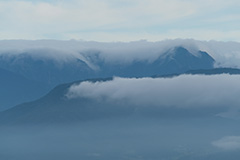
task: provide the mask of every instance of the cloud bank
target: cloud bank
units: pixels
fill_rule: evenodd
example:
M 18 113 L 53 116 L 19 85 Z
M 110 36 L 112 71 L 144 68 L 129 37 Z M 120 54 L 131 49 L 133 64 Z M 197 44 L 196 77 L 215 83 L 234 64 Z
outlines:
M 69 99 L 80 98 L 88 98 L 100 101 L 113 102 L 125 102 L 131 105 L 141 106 L 170 107 L 190 108 L 211 107 L 220 107 L 238 108 L 240 104 L 239 98 L 237 97 L 240 93 L 240 84 L 239 86 L 240 76 L 238 75 L 231 75 L 224 74 L 220 75 L 214 75 L 210 76 L 202 75 L 182 75 L 177 77 L 171 78 L 138 78 L 140 79 L 132 78 L 115 78 L 111 81 L 95 82 L 95 83 L 86 81 L 79 84 L 72 85 L 66 95 Z
M 235 67 L 240 68 L 240 43 L 234 42 L 203 41 L 199 41 L 190 39 L 177 39 L 173 40 L 168 40 L 156 42 L 140 41 L 131 42 L 127 43 L 123 42 L 107 43 L 100 42 L 82 41 L 71 40 L 69 41 L 43 40 L 32 41 L 22 40 L 0 41 L 0 55 L 12 55 L 27 54 L 35 58 L 40 59 L 45 59 L 45 58 L 57 60 L 63 62 L 67 62 L 75 60 L 80 59 L 87 63 L 92 68 L 97 68 L 96 63 L 99 61 L 103 61 L 107 63 L 122 64 L 126 63 L 130 63 L 134 61 L 145 61 L 152 62 L 158 58 L 159 56 L 168 51 L 172 48 L 177 46 L 181 46 L 186 48 L 193 54 L 197 54 L 198 50 L 205 51 L 211 55 L 216 61 L 216 67 Z

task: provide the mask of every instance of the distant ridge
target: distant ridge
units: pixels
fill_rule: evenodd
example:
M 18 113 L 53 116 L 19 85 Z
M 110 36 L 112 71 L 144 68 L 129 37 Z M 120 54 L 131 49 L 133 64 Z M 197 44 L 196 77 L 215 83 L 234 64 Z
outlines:
M 0 83 L 3 84 L 7 83 L 0 91 L 0 95 L 7 95 L 4 93 L 18 89 L 18 91 L 14 92 L 14 96 L 5 96 L 4 100 L 8 100 L 8 102 L 0 104 L 0 110 L 12 107 L 12 106 L 38 98 L 42 95 L 47 93 L 50 89 L 60 84 L 72 82 L 73 81 L 96 78 L 101 78 L 117 76 L 122 77 L 149 77 L 153 75 L 160 75 L 179 74 L 184 73 L 189 70 L 208 69 L 212 69 L 214 65 L 215 61 L 208 53 L 200 51 L 191 51 L 181 46 L 175 46 L 177 47 L 170 48 L 163 53 L 156 51 L 156 57 L 150 61 L 146 59 L 136 59 L 129 62 L 125 62 L 121 59 L 116 63 L 116 59 L 110 62 L 103 58 L 99 51 L 86 51 L 86 53 L 76 53 L 76 56 L 67 53 L 58 55 L 58 51 L 51 51 L 49 54 L 47 49 L 43 50 L 43 49 L 30 50 L 26 52 L 16 54 L 6 53 L 0 53 L 0 68 L 6 71 L 1 73 L 0 77 L 7 77 L 9 76 L 8 72 L 14 75 L 20 75 L 18 76 L 10 76 L 8 80 L 4 80 L 0 78 Z M 145 52 L 140 54 L 148 56 L 148 51 L 143 51 Z M 123 57 L 128 55 L 123 52 Z M 15 86 L 12 90 L 11 85 Z M 24 83 L 21 77 L 24 77 Z M 31 89 L 31 93 L 27 91 Z M 20 99 L 19 97 L 24 97 Z
M 97 101 L 93 101 L 89 99 L 85 98 L 71 99 L 72 100 L 67 99 L 65 95 L 68 91 L 69 87 L 74 84 L 78 84 L 85 81 L 97 82 L 104 81 L 110 81 L 114 78 L 99 78 L 97 79 L 87 79 L 59 85 L 52 90 L 45 96 L 35 101 L 18 105 L 17 106 L 2 112 L 0 112 L 0 124 L 11 124 L 15 125 L 20 124 L 40 124 L 63 123 L 71 123 L 89 120 L 93 119 L 114 117 L 123 116 L 133 114 L 135 109 L 130 107 L 126 108 L 117 105 L 113 107 L 106 103 L 100 103 Z M 196 70 L 188 71 L 182 74 L 190 74 L 197 75 L 195 74 L 213 75 L 226 73 L 227 74 L 240 74 L 240 69 L 228 68 L 216 68 L 214 69 Z M 171 77 L 182 75 L 180 74 L 171 74 L 167 75 L 155 76 L 156 78 L 158 77 L 173 78 Z M 180 114 L 186 114 L 183 112 L 179 111 Z
M 230 75 L 236 74 L 240 74 L 240 69 L 234 68 L 214 68 L 212 69 L 207 69 L 191 70 L 184 73 L 189 74 L 203 74 L 207 75 L 218 74 L 225 74 L 223 73 L 228 74 L 232 74 Z
M 27 101 L 31 101 L 36 99 L 42 96 L 48 91 L 52 88 L 49 87 L 43 83 L 30 80 L 17 73 L 14 73 L 5 69 L 0 68 L 0 111 L 16 105 L 23 102 Z
M 62 62 L 58 59 L 43 57 L 34 57 L 31 52 L 23 53 L 15 55 L 7 54 L 0 54 L 0 68 L 4 69 L 23 76 L 30 80 L 41 82 L 53 87 L 59 84 L 71 82 L 71 81 L 87 79 L 92 78 L 99 78 L 116 76 L 127 77 L 142 77 L 162 74 L 161 75 L 177 73 L 183 73 L 189 70 L 205 69 L 209 69 L 213 68 L 215 61 L 208 53 L 200 51 L 196 51 L 196 53 L 191 52 L 185 48 L 180 46 L 175 46 L 177 47 L 169 48 L 164 54 L 158 53 L 159 54 L 154 60 L 150 61 L 140 59 L 138 60 L 134 60 L 128 63 L 121 62 L 108 62 L 103 59 L 98 51 L 93 51 L 89 53 L 84 54 L 86 60 L 82 60 L 76 57 L 70 55 L 69 57 L 65 55 L 67 60 Z M 47 54 L 40 50 L 38 54 Z M 146 55 L 148 54 L 146 50 Z
M 203 75 L 210 75 L 225 74 L 236 75 L 240 74 L 240 69 L 234 68 L 214 68 L 212 69 L 207 69 L 191 70 L 187 71 L 180 74 L 176 73 L 170 74 L 161 75 L 157 75 L 151 76 L 153 78 L 164 77 L 162 78 L 167 77 L 171 77 L 169 78 L 176 76 L 178 76 L 183 74 L 187 74 L 198 75 L 196 74 Z

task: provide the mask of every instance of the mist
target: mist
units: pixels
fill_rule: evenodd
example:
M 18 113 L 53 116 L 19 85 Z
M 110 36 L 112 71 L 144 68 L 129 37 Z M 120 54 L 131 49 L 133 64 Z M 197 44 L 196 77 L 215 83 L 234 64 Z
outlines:
M 107 116 L 104 118 L 98 118 L 88 119 L 75 123 L 65 124 L 55 124 L 50 122 L 43 124 L 28 124 L 0 126 L 0 157 L 4 159 L 13 160 L 63 160 L 67 159 L 76 160 L 80 159 L 97 160 L 108 159 L 131 160 L 135 159 L 140 160 L 157 160 L 161 159 L 174 160 L 183 160 L 202 159 L 221 160 L 230 159 L 237 160 L 240 155 L 239 135 L 240 131 L 239 124 L 239 102 L 238 97 L 240 89 L 238 84 L 240 79 L 240 75 L 233 75 L 223 74 L 210 76 L 204 75 L 185 75 L 169 78 L 124 78 L 116 77 L 110 80 L 94 82 L 86 81 L 72 85 L 68 89 L 63 99 L 57 99 L 64 102 L 79 102 L 84 99 L 88 99 L 89 104 L 99 104 L 95 106 L 84 106 L 87 107 L 102 107 L 102 105 L 110 105 L 104 109 L 124 106 L 127 107 L 144 108 L 143 112 L 153 111 L 157 108 L 170 108 L 173 115 L 170 116 L 161 110 L 155 116 L 151 115 Z M 93 112 L 84 112 L 84 116 L 91 117 L 97 113 Z M 214 114 L 208 114 L 210 108 L 214 108 Z M 179 116 L 180 112 L 184 112 L 184 116 Z M 222 114 L 222 107 L 227 111 Z M 193 116 L 185 116 L 185 115 L 195 113 Z M 100 115 L 107 111 L 102 112 L 98 109 Z M 203 110 L 205 114 L 200 114 Z M 188 109 L 192 109 L 190 113 Z
M 0 158 L 10 160 L 63 160 L 67 159 L 76 160 L 80 159 L 95 160 L 109 159 L 130 160 L 157 160 L 161 159 L 174 160 L 210 159 L 215 160 L 236 159 L 240 156 L 239 147 L 239 130 L 240 101 L 238 97 L 240 93 L 240 75 L 235 75 L 223 74 L 219 75 L 184 75 L 168 78 L 127 78 L 115 77 L 111 80 L 103 81 L 85 81 L 71 85 L 63 95 L 54 95 L 57 101 L 52 101 L 48 104 L 49 97 L 40 101 L 34 112 L 28 111 L 24 116 L 20 115 L 15 119 L 17 112 L 12 113 L 13 120 L 31 120 L 32 116 L 44 110 L 46 114 L 40 115 L 39 117 L 46 120 L 43 125 L 31 123 L 16 125 L 0 126 Z M 170 47 L 183 46 L 193 54 L 198 56 L 198 50 L 207 51 L 216 61 L 215 67 L 224 66 L 239 67 L 239 43 L 231 42 L 218 42 L 212 41 L 208 42 L 191 40 L 177 40 L 155 42 L 142 41 L 125 43 L 120 42 L 106 43 L 78 41 L 56 41 L 52 40 L 30 41 L 0 41 L 0 56 L 13 56 L 26 54 L 36 59 L 51 59 L 60 64 L 74 62 L 78 59 L 82 60 L 93 70 L 99 69 L 96 62 L 100 60 L 107 63 L 115 63 L 126 64 L 136 61 L 144 61 L 151 62 L 167 51 L 171 51 Z M 49 122 L 58 118 L 57 116 L 66 116 L 66 112 L 52 114 L 59 107 L 80 107 L 85 105 L 79 114 L 83 120 L 73 124 L 57 124 Z M 125 107 L 122 112 L 118 114 L 119 109 L 113 107 Z M 223 50 L 216 50 L 219 46 Z M 93 107 L 105 107 L 99 109 Z M 50 115 L 54 117 L 45 118 Z M 80 103 L 83 98 L 84 102 Z M 229 53 L 227 57 L 225 53 Z
M 210 159 L 217 160 L 232 157 L 232 154 L 239 155 L 239 149 L 237 148 L 223 151 L 221 147 L 226 143 L 225 140 L 216 141 L 223 137 L 239 133 L 238 122 L 234 123 L 225 121 L 219 121 L 208 119 L 195 119 L 161 120 L 141 118 L 128 118 L 126 119 L 111 119 L 80 123 L 76 125 L 60 126 L 22 126 L 5 128 L 1 128 L 0 137 L 0 157 L 4 159 L 15 160 L 30 160 L 32 159 L 39 160 L 43 159 L 48 160 L 61 160 L 70 159 L 74 160 L 81 159 L 97 160 L 104 159 L 119 159 L 127 160 L 138 159 L 142 160 L 151 159 L 151 160 L 166 159 L 172 160 L 177 159 L 185 160 L 198 159 Z

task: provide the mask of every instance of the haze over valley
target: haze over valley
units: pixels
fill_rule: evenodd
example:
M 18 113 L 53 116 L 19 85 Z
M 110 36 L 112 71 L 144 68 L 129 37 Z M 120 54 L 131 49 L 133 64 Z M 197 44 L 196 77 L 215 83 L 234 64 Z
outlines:
M 0 0 L 0 156 L 0 160 L 240 160 L 240 84 L 240 0 L 197 0 L 191 1 L 181 0 L 47 0 Z
M 0 52 L 1 98 L 0 127 L 1 131 L 0 135 L 1 145 L 0 156 L 10 160 L 43 159 L 122 159 L 210 159 L 225 159 L 234 156 L 239 158 L 239 131 L 238 126 L 240 113 L 238 96 L 240 92 L 239 86 L 240 76 L 237 60 L 240 44 L 233 42 L 202 41 L 178 39 L 156 42 L 139 41 L 128 43 L 109 43 L 74 41 L 55 41 L 51 40 L 33 41 L 0 41 L 2 47 Z M 230 56 L 226 57 L 223 52 L 228 52 Z M 228 46 L 223 50 L 219 51 L 222 46 Z

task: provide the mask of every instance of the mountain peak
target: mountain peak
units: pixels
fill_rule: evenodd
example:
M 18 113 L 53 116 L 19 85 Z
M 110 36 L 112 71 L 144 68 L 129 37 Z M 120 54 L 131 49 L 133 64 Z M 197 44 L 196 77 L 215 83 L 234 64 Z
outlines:
M 200 51 L 197 51 L 197 55 L 196 53 L 192 53 L 188 50 L 185 48 L 181 46 L 178 46 L 173 48 L 161 56 L 160 57 L 155 63 L 158 64 L 160 64 L 159 67 L 161 70 L 160 74 L 166 74 L 183 73 L 189 70 L 204 69 L 212 69 L 214 65 L 215 61 L 208 53 Z M 164 70 L 162 69 L 163 67 L 164 69 Z

